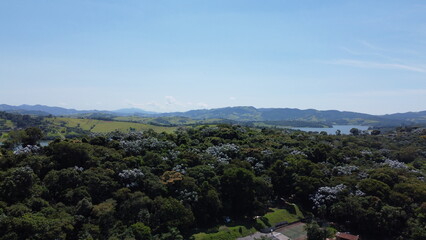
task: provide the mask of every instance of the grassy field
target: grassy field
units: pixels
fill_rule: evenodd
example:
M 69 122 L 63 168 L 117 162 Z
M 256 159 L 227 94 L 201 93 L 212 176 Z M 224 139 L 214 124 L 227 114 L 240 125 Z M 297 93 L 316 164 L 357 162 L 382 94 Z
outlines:
M 238 225 L 236 226 L 220 226 L 217 232 L 209 233 L 205 232 L 201 232 L 193 235 L 196 240 L 235 240 L 236 238 L 248 236 L 258 231 L 252 226 Z M 263 229 L 269 226 L 273 226 L 278 223 L 285 221 L 289 222 L 294 222 L 299 220 L 303 218 L 303 214 L 297 206 L 293 204 L 295 214 L 290 213 L 287 209 L 275 208 L 271 208 L 269 212 L 260 218 L 256 220 L 259 226 L 262 226 Z
M 7 135 L 8 137 L 7 133 L 0 133 L 0 143 L 6 141 L 7 139 Z
M 153 123 L 151 124 L 162 126 L 160 125 L 167 126 L 171 125 L 178 126 L 186 126 L 190 125 L 207 124 L 215 124 L 220 123 L 227 122 L 226 120 L 222 119 L 205 119 L 201 120 L 197 119 L 193 119 L 185 117 L 177 117 L 179 116 L 173 117 L 144 117 L 132 116 L 128 116 L 126 117 L 117 117 L 113 118 L 113 120 L 118 121 L 124 121 L 141 123 L 148 124 Z
M 2 119 L 0 117 L 0 129 L 11 129 L 15 127 L 14 123 L 10 120 Z
M 5 126 L 9 128 L 11 128 L 15 127 L 14 123 L 10 120 L 6 120 L 5 122 Z
M 0 117 L 0 129 L 2 130 L 0 133 L 0 142 L 2 142 L 6 140 L 7 138 L 7 133 L 5 133 L 8 131 L 13 129 L 15 126 L 11 120 L 1 119 Z M 7 131 L 5 132 L 2 131 L 4 131 Z
M 146 124 L 129 122 L 123 121 L 124 122 L 118 121 L 107 121 L 91 119 L 64 118 L 49 118 L 46 120 L 55 126 L 60 128 L 63 127 L 74 127 L 93 132 L 102 133 L 110 132 L 117 130 L 126 132 L 127 131 L 134 130 L 138 131 L 151 129 L 157 132 L 168 132 L 168 133 L 172 132 L 177 128 L 173 127 L 165 127 L 157 126 Z
M 297 221 L 303 218 L 303 214 L 300 210 L 295 204 L 294 206 L 296 215 L 291 213 L 286 209 L 282 209 L 274 208 L 270 209 L 271 211 L 264 215 L 262 219 L 257 219 L 260 224 L 263 218 L 270 226 L 273 226 L 278 223 L 283 222 L 285 221 L 290 223 L 293 222 Z M 264 223 L 266 222 L 262 222 L 266 225 L 269 225 Z
M 256 232 L 257 230 L 253 227 L 249 227 L 249 228 L 245 226 L 240 225 L 242 226 L 235 226 L 231 227 L 223 226 L 220 227 L 218 232 L 212 233 L 204 233 L 204 232 L 193 235 L 195 239 L 196 240 L 234 240 L 237 238 L 247 236 L 252 234 Z
M 191 118 L 179 117 L 142 117 L 132 116 L 128 116 L 126 117 L 115 117 L 114 120 L 119 121 L 126 121 L 142 123 L 150 123 L 150 122 L 162 125 L 181 125 L 196 124 L 198 120 L 189 119 Z

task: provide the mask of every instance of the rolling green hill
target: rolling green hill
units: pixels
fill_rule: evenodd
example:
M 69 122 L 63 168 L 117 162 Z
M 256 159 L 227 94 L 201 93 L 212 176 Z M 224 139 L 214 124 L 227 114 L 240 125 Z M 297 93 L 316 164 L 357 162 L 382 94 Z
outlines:
M 249 106 L 227 107 L 223 108 L 192 110 L 184 112 L 157 113 L 136 109 L 123 109 L 115 111 L 83 110 L 79 110 L 56 107 L 51 107 L 40 105 L 29 105 L 13 106 L 0 104 L 0 111 L 43 116 L 53 115 L 59 117 L 89 118 L 108 121 L 108 120 L 132 122 L 161 126 L 178 126 L 217 123 L 230 123 L 235 122 L 246 125 L 251 124 L 251 122 L 269 125 L 283 126 L 283 122 L 289 126 L 299 127 L 302 125 L 308 127 L 314 124 L 318 126 L 343 125 L 362 125 L 380 127 L 422 124 L 426 124 L 426 111 L 418 112 L 399 113 L 384 115 L 375 115 L 346 111 L 328 110 L 324 111 L 320 110 L 310 109 L 303 110 L 294 108 L 257 108 Z
M 108 121 L 92 119 L 65 118 L 58 118 L 46 118 L 46 121 L 50 123 L 54 126 L 60 128 L 79 128 L 85 131 L 101 133 L 111 132 L 117 130 L 125 132 L 132 131 L 138 131 L 151 129 L 157 132 L 172 132 L 177 128 L 173 127 L 168 127 L 158 126 L 147 124 L 130 122 L 126 121 Z
M 243 107 L 229 107 L 206 110 L 193 110 L 186 112 L 178 112 L 161 114 L 161 116 L 175 116 L 188 117 L 194 119 L 210 119 L 214 118 L 227 119 L 242 122 L 269 122 L 269 125 L 274 122 L 278 123 L 283 121 L 290 126 L 294 126 L 296 123 L 298 127 L 303 121 L 305 126 L 309 126 L 309 123 L 319 123 L 319 125 L 331 125 L 335 124 L 342 125 L 357 125 L 380 126 L 397 126 L 405 124 L 411 124 L 416 123 L 415 119 L 406 120 L 405 118 L 389 118 L 382 116 L 378 116 L 367 114 L 334 110 L 322 111 L 311 109 L 304 110 L 287 108 L 265 108 Z

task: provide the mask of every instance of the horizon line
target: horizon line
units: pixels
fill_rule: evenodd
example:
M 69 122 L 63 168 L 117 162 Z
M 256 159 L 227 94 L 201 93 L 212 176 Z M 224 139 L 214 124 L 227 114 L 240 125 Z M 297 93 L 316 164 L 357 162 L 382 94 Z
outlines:
M 291 109 L 305 111 L 309 110 L 322 111 L 332 111 L 347 112 L 364 114 L 376 116 L 382 116 L 395 114 L 416 113 L 422 112 L 426 110 L 413 111 L 399 112 L 388 113 L 382 114 L 376 114 L 361 112 L 345 110 L 331 109 L 324 109 L 308 108 L 286 107 L 257 107 L 250 105 L 229 106 L 221 107 L 205 108 L 191 109 L 184 111 L 174 111 L 162 112 L 150 110 L 146 110 L 141 108 L 135 107 L 125 107 L 117 109 L 111 110 L 89 109 L 69 108 L 60 106 L 37 104 L 32 105 L 28 104 L 13 105 L 11 104 L 1 103 L 0 105 L 6 105 L 14 107 L 29 106 L 33 107 L 35 106 L 39 106 L 55 108 L 60 108 L 69 110 L 84 111 L 112 112 L 114 112 L 125 109 L 135 109 L 147 112 L 152 112 L 146 114 L 150 114 L 154 115 L 156 114 L 179 113 L 184 113 L 190 111 L 213 110 L 217 109 L 230 108 L 238 108 L 249 107 L 257 109 Z

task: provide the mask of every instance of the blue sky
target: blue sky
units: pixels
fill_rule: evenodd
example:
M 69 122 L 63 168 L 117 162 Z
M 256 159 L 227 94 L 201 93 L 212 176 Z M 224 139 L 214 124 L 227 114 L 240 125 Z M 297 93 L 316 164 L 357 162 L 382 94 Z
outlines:
M 134 107 L 155 111 L 181 111 L 193 109 L 235 106 L 278 107 L 333 109 L 378 114 L 426 110 L 426 1 L 352 1 L 218 0 L 154 0 L 150 1 L 136 0 L 62 0 L 14 1 L 0 0 L 0 103 L 16 105 L 23 104 L 40 104 L 80 109 L 113 109 Z

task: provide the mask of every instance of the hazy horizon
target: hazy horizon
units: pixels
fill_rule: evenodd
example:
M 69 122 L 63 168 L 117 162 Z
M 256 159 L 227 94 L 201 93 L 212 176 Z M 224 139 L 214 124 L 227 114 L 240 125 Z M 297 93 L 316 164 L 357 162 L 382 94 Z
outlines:
M 172 111 L 174 110 L 168 111 L 155 111 L 148 110 L 141 108 L 136 107 L 118 108 L 108 109 L 86 108 L 81 108 L 63 107 L 62 108 L 78 110 L 79 111 L 115 111 L 131 109 L 144 110 L 142 111 L 157 113 L 165 113 L 180 112 L 184 112 L 194 110 L 208 110 L 224 108 L 241 107 L 253 107 L 257 109 L 290 109 L 309 110 L 328 111 L 332 111 L 336 110 L 342 112 L 351 112 L 353 111 L 349 111 L 340 109 L 322 109 L 306 108 L 302 108 L 280 107 L 258 107 L 246 105 L 243 105 L 239 106 L 226 106 L 214 108 L 195 108 L 182 111 Z M 424 110 L 417 111 L 395 112 L 380 114 L 369 113 L 361 112 L 356 112 L 359 113 L 374 115 L 382 115 L 400 113 L 415 112 L 419 112 L 426 111 L 426 109 Z M 15 105 L 7 104 L 5 105 L 18 106 L 26 105 L 33 106 L 38 105 L 50 107 L 61 107 L 61 106 L 52 105 L 36 104 L 23 104 Z M 5 103 L 0 103 L 0 104 L 4 104 Z
M 147 111 L 166 112 L 216 108 L 232 106 L 253 106 L 257 108 L 289 108 L 350 111 L 377 115 L 426 110 L 426 54 L 426 4 L 422 1 L 279 1 L 225 0 L 211 1 L 181 0 L 147 1 L 128 0 L 117 2 L 108 0 L 38 1 L 2 1 L 0 4 L 0 89 L 0 103 L 12 105 L 37 104 L 84 110 L 92 109 L 113 110 L 124 108 L 139 108 Z

